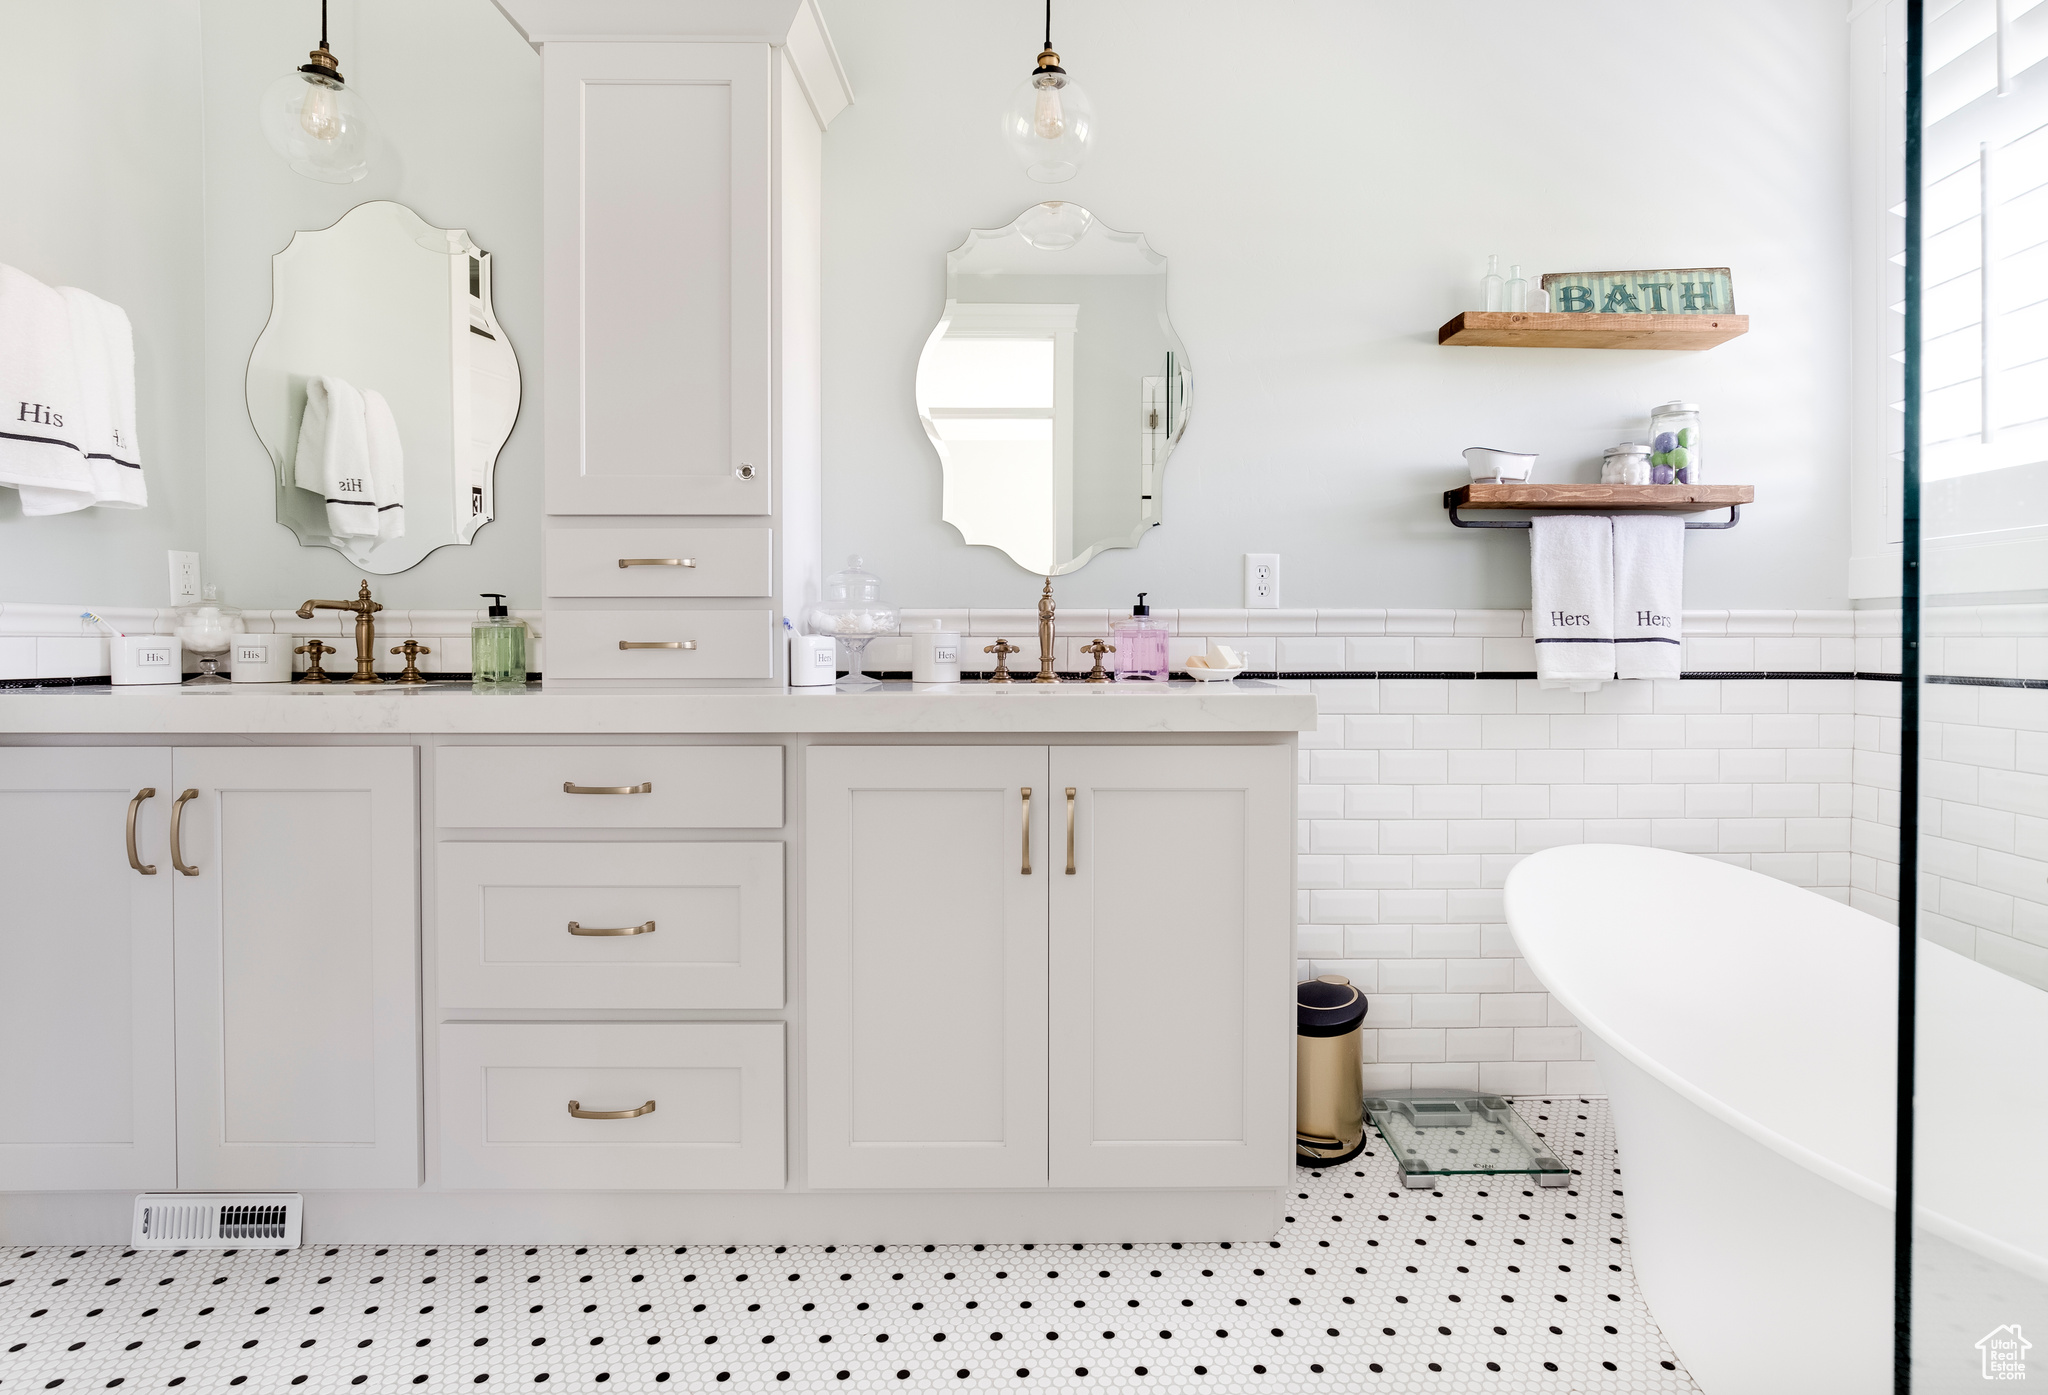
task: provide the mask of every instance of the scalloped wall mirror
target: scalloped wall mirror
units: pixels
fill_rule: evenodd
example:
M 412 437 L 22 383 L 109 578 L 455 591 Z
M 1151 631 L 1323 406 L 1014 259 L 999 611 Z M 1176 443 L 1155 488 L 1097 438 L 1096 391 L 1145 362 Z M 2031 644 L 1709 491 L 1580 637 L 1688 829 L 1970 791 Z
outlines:
M 970 544 L 998 547 L 1025 569 L 1047 577 L 1077 570 L 1104 549 L 1135 547 L 1162 520 L 1164 467 L 1186 428 L 1191 382 L 1186 354 L 1167 317 L 1166 258 L 1149 247 L 1142 234 L 1111 229 L 1075 203 L 1049 201 L 1026 210 L 1008 227 L 974 231 L 948 256 L 945 313 L 925 344 L 916 375 L 917 410 L 944 470 L 942 516 Z
M 492 259 L 461 230 L 435 228 L 400 203 L 379 200 L 358 205 L 327 229 L 300 231 L 274 259 L 272 316 L 252 350 L 245 387 L 250 419 L 272 460 L 278 520 L 308 546 L 331 546 L 371 575 L 404 572 L 441 546 L 467 544 L 494 513 L 493 467 L 520 409 L 520 371 L 516 356 L 492 310 Z

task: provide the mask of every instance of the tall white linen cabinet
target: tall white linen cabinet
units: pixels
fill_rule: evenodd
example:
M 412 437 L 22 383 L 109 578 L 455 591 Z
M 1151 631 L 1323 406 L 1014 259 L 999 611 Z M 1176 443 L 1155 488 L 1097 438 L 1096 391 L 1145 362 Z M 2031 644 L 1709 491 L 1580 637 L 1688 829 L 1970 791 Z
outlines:
M 822 132 L 852 97 L 813 0 L 497 0 L 500 8 L 542 54 L 544 99 L 546 614 L 549 683 L 645 680 L 683 685 L 780 685 L 785 679 L 782 616 L 796 617 L 817 593 L 820 560 Z

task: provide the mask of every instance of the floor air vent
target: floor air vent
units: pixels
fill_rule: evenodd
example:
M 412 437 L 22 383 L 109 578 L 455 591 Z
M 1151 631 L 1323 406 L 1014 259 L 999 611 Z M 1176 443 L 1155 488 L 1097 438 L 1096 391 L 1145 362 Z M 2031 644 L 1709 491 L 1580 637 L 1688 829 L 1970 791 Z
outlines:
M 135 1197 L 130 1245 L 137 1249 L 223 1248 L 251 1245 L 280 1249 L 296 1248 L 301 1244 L 302 1197 L 295 1193 L 152 1193 Z

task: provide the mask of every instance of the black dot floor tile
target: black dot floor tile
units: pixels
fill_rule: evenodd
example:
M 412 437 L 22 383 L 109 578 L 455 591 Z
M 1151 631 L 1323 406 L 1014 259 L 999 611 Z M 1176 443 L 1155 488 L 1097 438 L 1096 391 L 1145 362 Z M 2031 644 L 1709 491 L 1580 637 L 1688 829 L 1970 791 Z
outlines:
M 1571 1187 L 1545 1190 L 1516 1177 L 1450 1179 L 1437 1190 L 1404 1190 L 1380 1146 L 1341 1168 L 1297 1171 L 1280 1233 L 1272 1242 L 965 1246 L 322 1246 L 292 1250 L 130 1252 L 120 1247 L 16 1247 L 0 1252 L 0 1391 L 527 1391 L 742 1392 L 1092 1389 L 1239 1392 L 1600 1392 L 1604 1395 L 1695 1393 L 1634 1288 L 1606 1101 L 1556 1097 L 1515 1102 L 1533 1128 L 1580 1150 Z

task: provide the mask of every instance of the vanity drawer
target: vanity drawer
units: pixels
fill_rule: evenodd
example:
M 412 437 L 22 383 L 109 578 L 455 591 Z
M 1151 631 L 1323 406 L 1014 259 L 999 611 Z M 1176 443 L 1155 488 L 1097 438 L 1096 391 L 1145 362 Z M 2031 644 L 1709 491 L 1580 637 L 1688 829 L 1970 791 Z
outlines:
M 440 1028 L 440 1170 L 442 1186 L 459 1189 L 777 1189 L 785 1182 L 783 1025 L 777 1022 L 695 1023 L 456 1023 Z M 621 1112 L 656 1107 L 628 1118 L 578 1118 L 570 1114 L 570 1101 L 586 1112 Z
M 442 827 L 520 828 L 780 828 L 784 821 L 782 748 L 778 746 L 466 746 L 441 748 L 435 755 L 436 823 Z M 565 787 L 630 793 L 572 793 Z
M 545 612 L 547 649 L 546 676 L 551 679 L 746 679 L 770 677 L 773 671 L 772 644 L 778 632 L 772 609 L 549 610 Z M 677 645 L 673 648 L 620 648 L 624 645 Z
M 783 847 L 782 843 L 513 843 L 444 843 L 437 853 L 439 1002 L 447 1008 L 775 1008 L 783 1005 Z
M 546 536 L 547 587 L 549 595 L 579 597 L 767 597 L 773 593 L 772 530 L 761 528 L 729 529 L 667 528 L 659 529 L 556 529 Z

